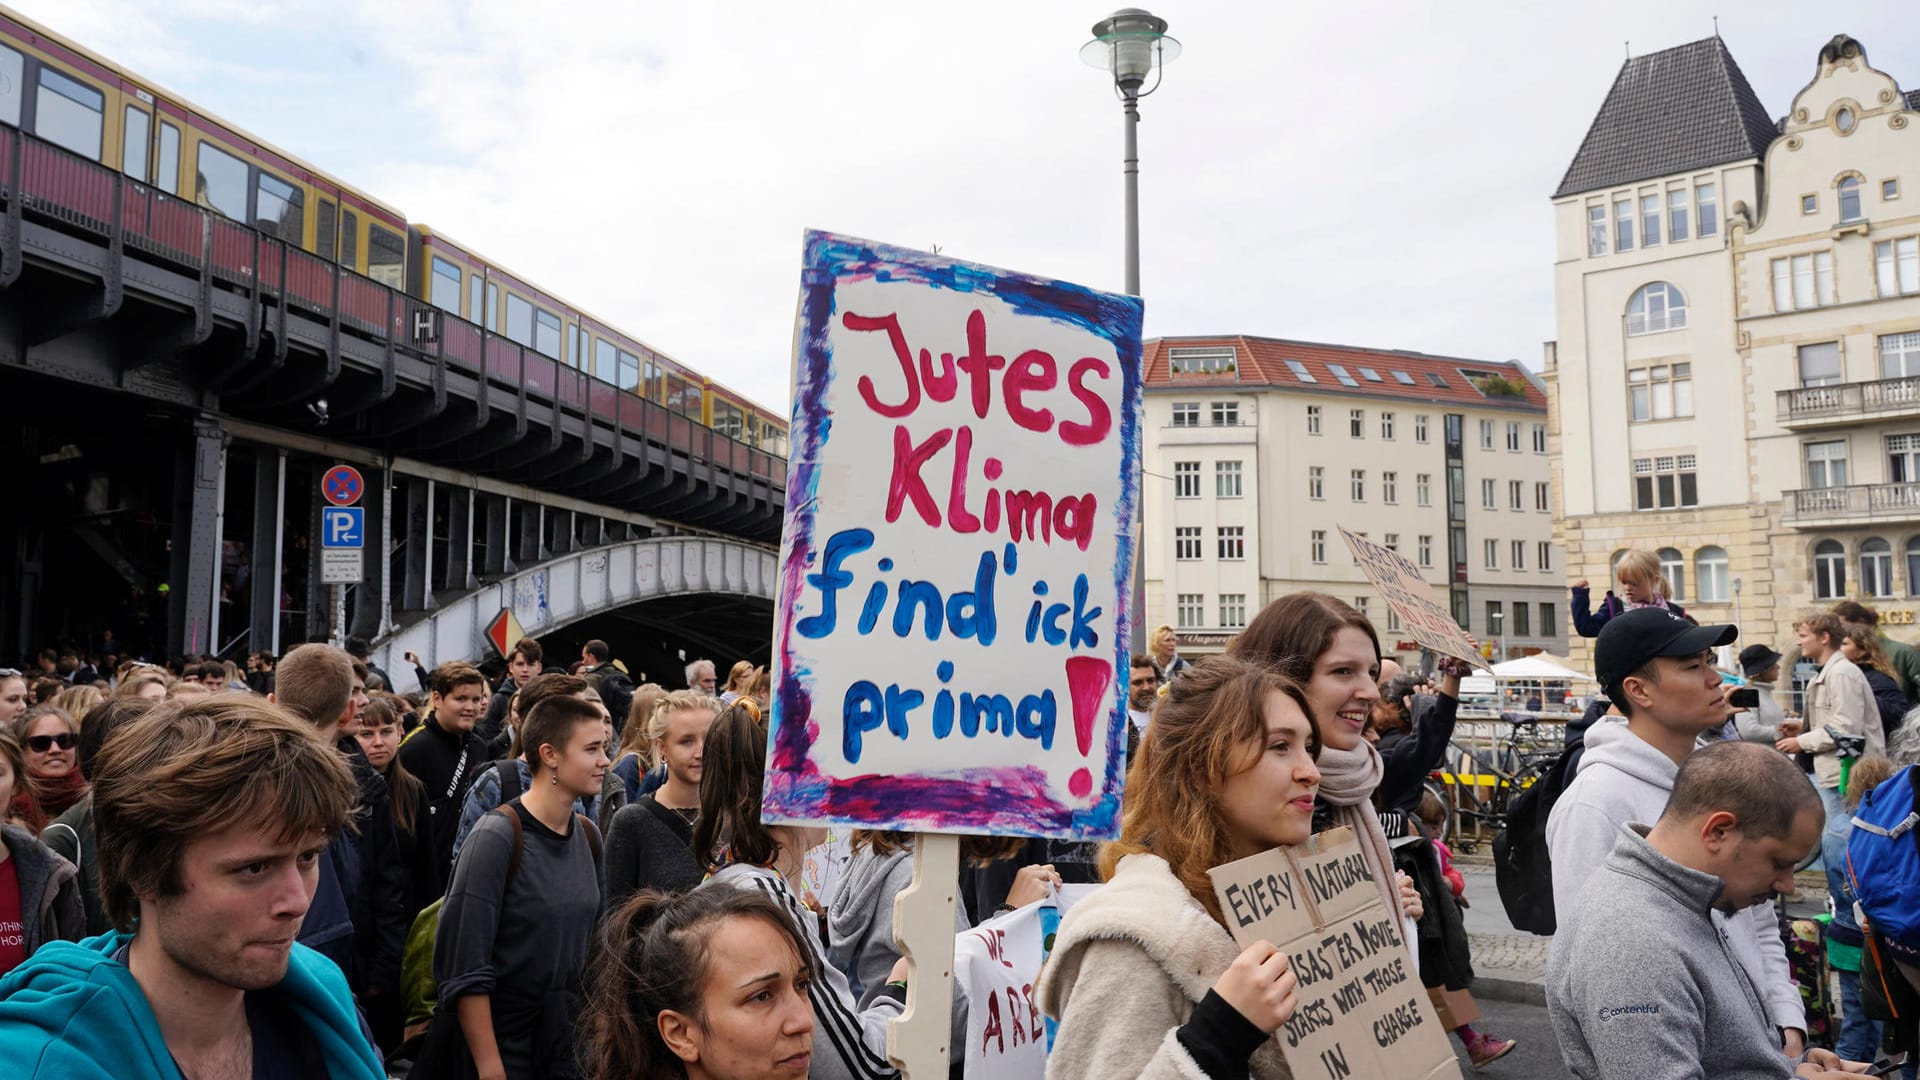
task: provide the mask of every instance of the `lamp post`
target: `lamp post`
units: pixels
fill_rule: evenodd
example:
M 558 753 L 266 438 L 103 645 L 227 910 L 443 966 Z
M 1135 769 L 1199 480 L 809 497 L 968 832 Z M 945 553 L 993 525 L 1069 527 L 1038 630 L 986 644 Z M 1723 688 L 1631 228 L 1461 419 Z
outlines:
M 1129 295 L 1140 296 L 1138 229 L 1138 165 L 1137 136 L 1138 100 L 1158 89 L 1159 77 L 1148 87 L 1146 80 L 1179 55 L 1181 43 L 1166 34 L 1168 22 L 1138 7 L 1119 10 L 1092 26 L 1093 39 L 1082 47 L 1079 54 L 1086 63 L 1109 71 L 1124 110 L 1124 180 L 1125 290 Z M 1135 653 L 1145 652 L 1144 541 L 1144 498 L 1136 501 L 1135 521 L 1136 539 L 1133 579 L 1131 650 Z
M 1493 639 L 1491 643 L 1494 647 L 1494 657 L 1489 658 L 1495 662 L 1505 658 L 1504 650 L 1500 643 L 1501 631 L 1505 616 L 1504 611 L 1496 611 L 1489 614 L 1491 635 Z

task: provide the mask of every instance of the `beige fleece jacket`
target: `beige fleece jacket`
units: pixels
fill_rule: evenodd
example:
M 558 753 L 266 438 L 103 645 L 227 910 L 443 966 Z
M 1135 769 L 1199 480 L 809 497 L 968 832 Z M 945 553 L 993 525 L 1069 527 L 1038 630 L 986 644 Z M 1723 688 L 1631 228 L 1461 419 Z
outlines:
M 1161 857 L 1137 853 L 1121 860 L 1111 881 L 1069 909 L 1058 930 L 1053 951 L 1042 970 L 1037 987 L 1040 1009 L 1061 1023 L 1046 1067 L 1048 1080 L 1137 1077 L 1147 1080 L 1208 1080 L 1175 1036 L 1177 1030 L 1241 951 L 1224 928 L 1182 886 Z M 1292 1080 L 1277 1041 L 1270 1038 L 1253 1055 L 1250 1064 L 1253 1080 Z

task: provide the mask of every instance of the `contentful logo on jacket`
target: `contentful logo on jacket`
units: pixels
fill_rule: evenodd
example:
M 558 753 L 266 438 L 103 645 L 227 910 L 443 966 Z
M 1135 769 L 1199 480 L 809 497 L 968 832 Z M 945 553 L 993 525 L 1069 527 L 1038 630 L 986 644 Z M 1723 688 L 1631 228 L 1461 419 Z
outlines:
M 1613 1008 L 1603 1008 L 1598 1011 L 1598 1018 L 1602 1023 L 1617 1017 L 1636 1014 L 1659 1015 L 1659 1006 L 1655 1003 L 1644 1003 Z

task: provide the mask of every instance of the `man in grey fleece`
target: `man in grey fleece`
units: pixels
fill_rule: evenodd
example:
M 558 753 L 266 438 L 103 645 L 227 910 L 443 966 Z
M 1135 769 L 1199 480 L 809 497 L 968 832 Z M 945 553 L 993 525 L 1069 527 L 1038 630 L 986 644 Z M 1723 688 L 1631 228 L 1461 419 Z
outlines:
M 1782 1055 L 1763 1001 L 1711 915 L 1738 913 L 1793 887 L 1795 866 L 1819 841 L 1824 817 L 1818 797 L 1790 760 L 1761 746 L 1734 741 L 1715 744 L 1693 753 L 1679 770 L 1669 802 L 1655 825 L 1626 825 L 1581 904 L 1565 912 L 1549 953 L 1547 984 L 1549 1013 L 1568 1069 L 1579 1080 L 1783 1080 L 1796 1077 L 1841 1079 L 1865 1068 L 1818 1049 L 1793 1058 Z
M 1707 650 L 1734 640 L 1734 626 L 1696 626 L 1663 608 L 1629 610 L 1607 622 L 1596 644 L 1596 673 L 1607 695 L 1626 718 L 1603 717 L 1588 730 L 1577 776 L 1555 804 L 1546 827 L 1556 913 L 1562 924 L 1593 896 L 1592 881 L 1617 842 L 1622 825 L 1655 820 L 1666 805 L 1678 771 L 1702 733 L 1725 723 L 1729 713 L 1724 684 Z M 1772 909 L 1760 908 L 1713 915 L 1738 963 L 1759 995 L 1786 1058 L 1804 1050 L 1805 1012 Z

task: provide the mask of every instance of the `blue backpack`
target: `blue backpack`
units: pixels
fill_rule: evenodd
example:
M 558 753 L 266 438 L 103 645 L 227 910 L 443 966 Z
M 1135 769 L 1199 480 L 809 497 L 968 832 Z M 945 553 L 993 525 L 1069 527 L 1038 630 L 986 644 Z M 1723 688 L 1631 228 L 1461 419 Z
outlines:
M 1854 816 L 1847 846 L 1847 873 L 1873 931 L 1906 948 L 1920 948 L 1920 905 L 1912 901 L 1920 892 L 1920 769 L 1910 765 L 1867 793 Z

